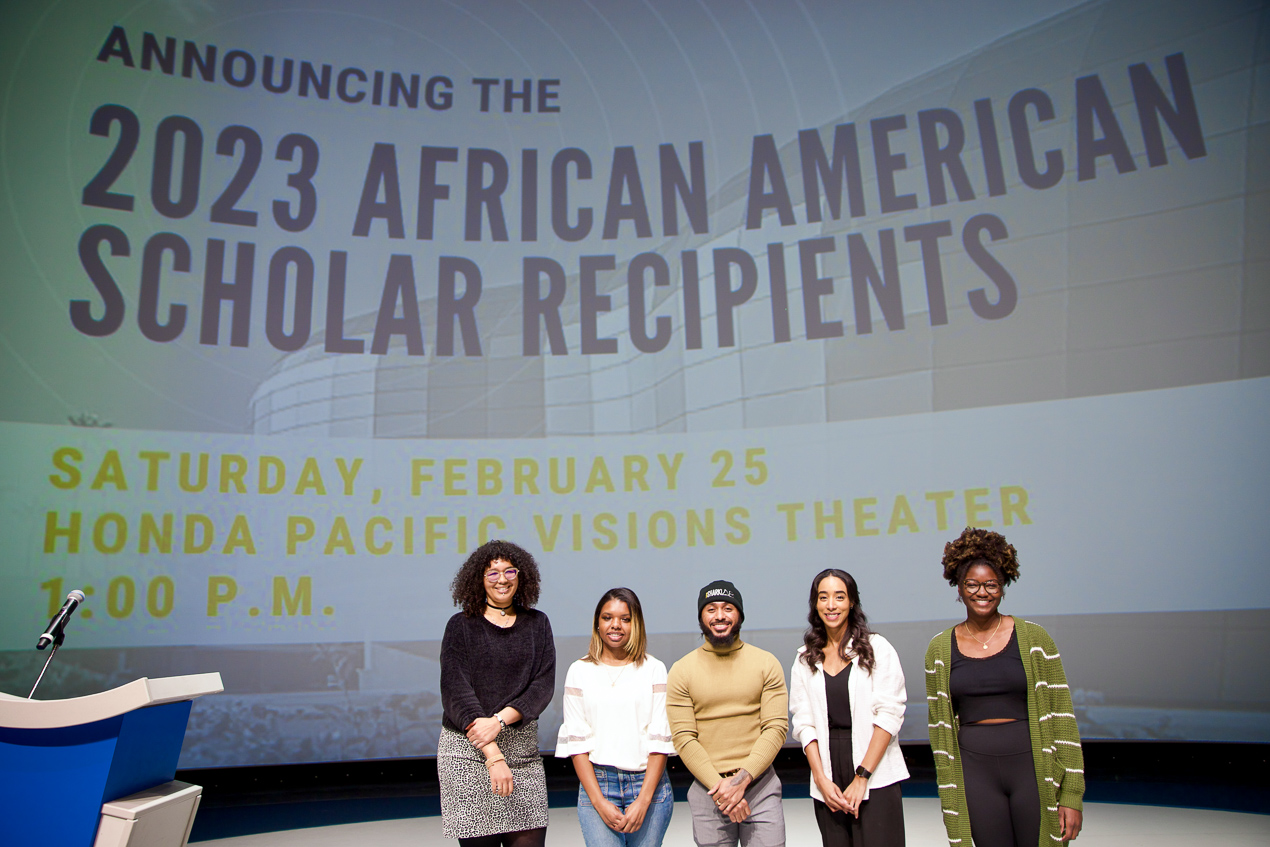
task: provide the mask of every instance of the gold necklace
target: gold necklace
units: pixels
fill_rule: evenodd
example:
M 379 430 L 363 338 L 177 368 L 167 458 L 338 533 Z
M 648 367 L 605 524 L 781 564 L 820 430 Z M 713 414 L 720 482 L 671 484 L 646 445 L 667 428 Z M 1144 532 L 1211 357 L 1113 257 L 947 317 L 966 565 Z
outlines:
M 987 650 L 990 643 L 995 637 L 1005 616 L 998 614 L 998 622 L 992 633 L 986 641 L 981 641 L 973 635 L 969 628 L 968 621 L 963 622 L 963 626 L 969 637 L 981 644 L 982 650 Z
M 609 680 L 611 688 L 615 688 L 617 683 L 620 679 L 625 670 L 631 663 L 629 661 L 618 667 L 620 667 L 616 675 L 610 675 L 610 672 L 606 670 L 606 676 Z M 606 668 L 611 668 L 611 665 L 605 665 Z

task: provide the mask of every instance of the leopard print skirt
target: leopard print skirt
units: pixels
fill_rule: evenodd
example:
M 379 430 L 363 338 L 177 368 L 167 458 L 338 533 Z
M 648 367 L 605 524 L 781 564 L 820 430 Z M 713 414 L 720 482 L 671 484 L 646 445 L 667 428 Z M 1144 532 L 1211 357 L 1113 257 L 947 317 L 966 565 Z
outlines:
M 536 719 L 501 730 L 496 741 L 512 772 L 514 789 L 507 798 L 493 794 L 484 755 L 471 744 L 463 733 L 443 727 L 438 744 L 437 763 L 444 838 L 470 838 L 546 827 L 548 822 L 548 800 L 543 763 L 538 749 L 538 732 Z

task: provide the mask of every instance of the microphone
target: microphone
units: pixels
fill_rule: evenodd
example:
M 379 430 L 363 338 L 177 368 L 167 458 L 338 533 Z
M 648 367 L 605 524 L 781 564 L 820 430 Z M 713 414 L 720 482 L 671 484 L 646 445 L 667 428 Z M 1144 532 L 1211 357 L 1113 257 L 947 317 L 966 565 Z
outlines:
M 80 589 L 70 591 L 62 607 L 50 622 L 44 633 L 40 635 L 37 644 L 37 650 L 43 650 L 50 644 L 61 641 L 63 637 L 63 631 L 79 604 L 84 601 L 85 595 Z

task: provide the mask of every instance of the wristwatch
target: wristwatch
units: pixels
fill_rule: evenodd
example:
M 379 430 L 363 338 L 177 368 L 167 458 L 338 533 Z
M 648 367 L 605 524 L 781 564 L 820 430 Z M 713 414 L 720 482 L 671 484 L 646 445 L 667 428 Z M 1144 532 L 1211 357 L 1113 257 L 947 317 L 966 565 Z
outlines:
M 507 728 L 507 724 L 501 716 L 501 714 L 496 713 L 493 717 L 495 718 L 503 729 Z
M 866 769 L 861 765 L 856 768 L 855 773 L 856 775 L 864 778 L 867 780 L 872 777 L 872 772 Z

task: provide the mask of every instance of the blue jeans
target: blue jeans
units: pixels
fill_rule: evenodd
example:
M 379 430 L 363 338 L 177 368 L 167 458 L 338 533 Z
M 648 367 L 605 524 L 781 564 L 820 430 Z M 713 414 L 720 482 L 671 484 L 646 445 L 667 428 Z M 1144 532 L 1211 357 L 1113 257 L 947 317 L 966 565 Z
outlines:
M 579 786 L 578 817 L 587 847 L 660 847 L 673 812 L 674 798 L 667 774 L 664 770 L 639 830 L 632 833 L 619 833 L 610 828 L 593 806 L 584 788 Z M 623 812 L 638 798 L 643 786 L 645 774 L 592 764 L 601 794 Z

